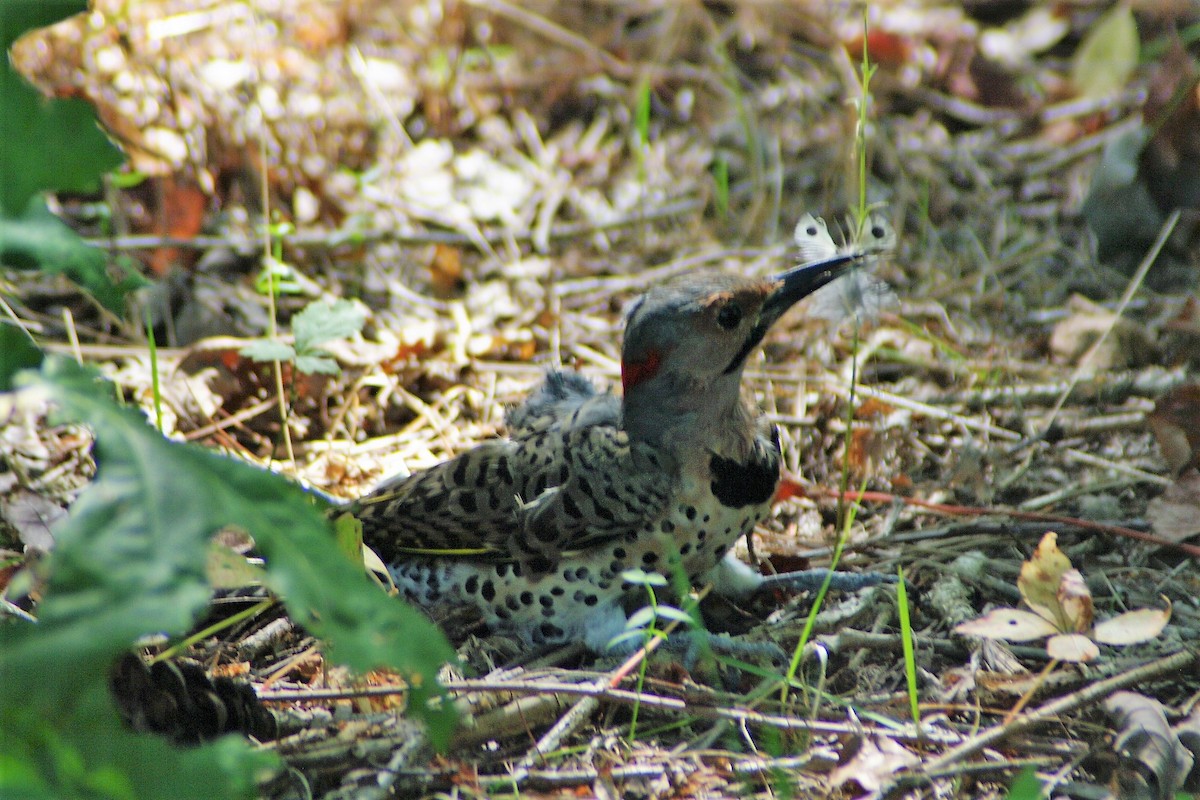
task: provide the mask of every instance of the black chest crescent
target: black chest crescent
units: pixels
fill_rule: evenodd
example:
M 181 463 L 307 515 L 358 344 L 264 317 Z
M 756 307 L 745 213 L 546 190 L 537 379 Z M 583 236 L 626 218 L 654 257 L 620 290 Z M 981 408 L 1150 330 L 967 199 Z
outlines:
M 749 460 L 741 462 L 713 454 L 710 461 L 711 485 L 712 493 L 723 505 L 738 508 L 766 503 L 772 498 L 779 482 L 780 449 L 778 431 L 773 428 L 770 443 L 760 441 L 756 443 Z

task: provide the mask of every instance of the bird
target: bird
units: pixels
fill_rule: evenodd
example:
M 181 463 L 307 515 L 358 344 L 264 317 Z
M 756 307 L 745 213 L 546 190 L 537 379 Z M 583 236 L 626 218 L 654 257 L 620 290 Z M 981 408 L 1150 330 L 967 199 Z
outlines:
M 491 631 L 510 633 L 531 646 L 582 642 L 599 654 L 622 632 L 630 614 L 646 604 L 645 587 L 622 579 L 628 570 L 684 576 L 693 587 L 712 582 L 716 593 L 737 597 L 761 588 L 765 579 L 730 550 L 768 515 L 781 477 L 779 432 L 742 394 L 743 369 L 772 326 L 798 301 L 853 269 L 865 256 L 853 251 L 830 254 L 764 279 L 710 271 L 689 272 L 648 289 L 627 311 L 621 359 L 621 395 L 601 391 L 576 371 L 550 370 L 525 402 L 506 413 L 507 438 L 490 439 L 430 469 L 388 480 L 350 505 L 361 524 L 364 543 L 379 555 L 404 598 L 419 606 L 476 610 Z

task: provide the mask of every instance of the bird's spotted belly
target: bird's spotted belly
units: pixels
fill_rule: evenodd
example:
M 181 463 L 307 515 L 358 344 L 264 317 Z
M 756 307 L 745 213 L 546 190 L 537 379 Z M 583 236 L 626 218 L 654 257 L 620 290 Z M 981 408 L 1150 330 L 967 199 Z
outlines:
M 532 575 L 516 562 L 490 563 L 478 561 L 441 562 L 417 558 L 392 566 L 392 578 L 410 600 L 427 608 L 442 605 L 475 607 L 491 629 L 509 632 L 532 644 L 555 644 L 582 640 L 594 650 L 603 651 L 609 639 L 621 632 L 627 613 L 647 603 L 644 587 L 625 582 L 620 573 L 636 568 L 672 577 L 672 563 L 679 563 L 693 585 L 700 584 L 739 538 L 749 532 L 770 510 L 767 503 L 735 508 L 712 502 L 688 503 L 685 495 L 658 519 L 618 541 L 572 553 L 563 553 L 549 573 Z

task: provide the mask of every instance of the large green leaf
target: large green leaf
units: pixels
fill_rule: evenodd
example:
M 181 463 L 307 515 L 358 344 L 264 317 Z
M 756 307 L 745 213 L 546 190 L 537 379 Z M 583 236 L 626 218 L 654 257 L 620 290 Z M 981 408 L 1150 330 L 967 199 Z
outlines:
M 0 4 L 0 49 L 7 51 L 18 36 L 26 30 L 46 26 L 87 10 L 87 0 L 3 0 Z
M 0 737 L 9 752 L 27 753 L 36 769 L 12 770 L 71 795 L 81 782 L 107 776 L 116 782 L 100 796 L 158 797 L 143 764 L 152 762 L 163 775 L 201 773 L 195 788 L 178 786 L 172 797 L 237 797 L 264 761 L 244 745 L 200 748 L 184 755 L 123 733 L 105 687 L 111 661 L 144 634 L 185 632 L 209 600 L 204 557 L 212 532 L 231 524 L 251 532 L 268 561 L 267 583 L 284 598 L 294 619 L 328 642 L 331 658 L 361 671 L 386 664 L 408 676 L 412 686 L 411 711 L 426 720 L 432 741 L 444 745 L 451 732 L 454 711 L 440 699 L 435 671 L 454 655 L 441 633 L 416 611 L 384 595 L 364 578 L 362 567 L 338 550 L 326 519 L 309 496 L 280 477 L 193 446 L 167 441 L 151 428 L 138 411 L 115 404 L 110 386 L 65 358 L 49 358 L 32 383 L 51 394 L 67 418 L 89 424 L 95 436 L 96 479 L 77 499 L 65 524 L 57 531 L 38 625 L 0 627 Z M 8 795 L 0 775 L 0 795 Z
M 115 284 L 107 274 L 105 253 L 84 244 L 71 230 L 47 212 L 38 195 L 45 190 L 91 192 L 99 188 L 101 176 L 120 164 L 124 157 L 99 128 L 93 106 L 79 99 L 53 100 L 45 98 L 13 71 L 7 53 L 10 44 L 26 30 L 47 25 L 87 9 L 85 0 L 0 0 L 0 264 L 67 275 L 111 311 L 121 315 L 128 286 Z
M 123 156 L 99 128 L 93 106 L 80 99 L 46 99 L 12 70 L 7 54 L 9 46 L 23 31 L 53 23 L 71 14 L 87 10 L 84 0 L 4 0 L 0 5 L 0 121 L 0 215 L 14 216 L 23 212 L 34 195 L 43 190 L 92 191 L 98 188 L 100 176 L 122 163 Z
M 41 361 L 43 354 L 36 344 L 30 339 L 28 334 L 15 325 L 7 324 L 0 324 L 0 392 L 9 391 L 13 388 L 13 379 L 18 371 L 36 367 Z
M 36 709 L 4 705 L 0 726 L 5 747 L 0 752 L 0 796 L 7 798 L 41 798 L 55 800 L 66 798 L 169 798 L 200 800 L 255 797 L 255 780 L 278 766 L 275 758 L 267 753 L 254 751 L 239 737 L 227 737 L 208 746 L 187 750 L 176 749 L 159 737 L 130 733 L 117 719 L 105 682 L 92 680 L 71 696 L 76 704 L 69 715 L 50 720 L 38 716 Z
M 49 212 L 40 198 L 33 198 L 26 213 L 18 217 L 0 216 L 0 265 L 24 269 L 37 269 L 50 274 L 63 274 L 85 290 L 101 304 L 118 315 L 123 312 L 125 296 L 132 289 L 146 282 L 135 274 L 120 283 L 113 282 L 108 272 L 106 253 L 87 244 L 59 219 Z

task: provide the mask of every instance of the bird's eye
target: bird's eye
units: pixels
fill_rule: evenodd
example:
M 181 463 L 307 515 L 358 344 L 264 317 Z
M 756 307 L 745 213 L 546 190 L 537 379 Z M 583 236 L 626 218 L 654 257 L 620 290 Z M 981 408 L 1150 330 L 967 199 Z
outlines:
M 735 303 L 730 302 L 722 306 L 717 314 L 716 320 L 718 325 L 725 330 L 732 330 L 738 326 L 742 320 L 743 315 L 740 307 Z

